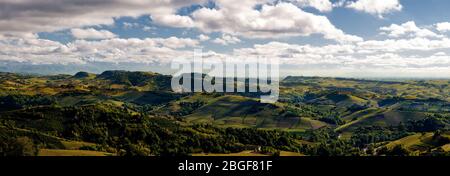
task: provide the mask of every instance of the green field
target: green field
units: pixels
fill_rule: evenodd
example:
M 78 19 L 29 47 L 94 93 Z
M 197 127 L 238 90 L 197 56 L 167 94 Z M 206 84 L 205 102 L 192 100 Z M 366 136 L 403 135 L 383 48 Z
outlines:
M 39 152 L 38 156 L 112 156 L 112 154 L 110 153 L 101 152 L 95 151 L 77 150 L 70 150 L 52 149 L 40 149 Z

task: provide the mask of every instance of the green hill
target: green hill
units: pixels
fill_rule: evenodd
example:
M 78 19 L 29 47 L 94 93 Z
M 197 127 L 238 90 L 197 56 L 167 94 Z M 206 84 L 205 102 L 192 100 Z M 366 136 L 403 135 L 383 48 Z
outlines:
M 77 79 L 90 78 L 95 78 L 96 76 L 96 75 L 91 73 L 85 72 L 79 72 L 77 73 L 72 77 Z
M 327 125 L 326 123 L 303 117 L 286 115 L 285 108 L 282 104 L 264 104 L 255 99 L 241 96 L 228 95 L 216 98 L 194 111 L 193 113 L 185 117 L 190 123 L 207 123 L 225 127 L 247 127 L 268 128 L 296 130 L 316 129 Z
M 286 151 L 316 156 L 378 155 L 373 149 L 391 143 L 388 148 L 402 151 L 395 145 L 404 145 L 407 150 L 414 154 L 427 155 L 446 155 L 449 148 L 446 138 L 450 129 L 450 105 L 448 80 L 408 80 L 392 81 L 310 77 L 289 77 L 280 82 L 280 98 L 278 102 L 270 104 L 260 103 L 259 98 L 262 92 L 200 93 L 176 93 L 171 90 L 171 76 L 148 72 L 106 71 L 98 75 L 82 72 L 73 75 L 26 75 L 0 72 L 0 156 L 13 145 L 27 145 L 31 149 L 39 149 L 43 155 L 102 155 L 106 154 L 119 155 L 188 155 L 194 153 L 237 153 L 256 149 L 260 146 L 272 151 Z M 436 138 L 430 139 L 429 134 L 439 134 Z M 417 135 L 401 140 L 404 136 Z M 422 138 L 416 134 L 428 134 Z M 247 85 L 240 81 L 237 85 Z
M 109 80 L 110 81 L 114 84 L 121 84 L 129 86 L 146 87 L 149 89 L 156 90 L 169 90 L 170 88 L 171 77 L 154 73 L 148 72 L 139 72 L 119 71 L 106 71 L 97 76 L 97 79 Z
M 386 110 L 381 109 L 373 111 L 365 112 L 359 116 L 354 117 L 358 117 L 336 129 L 336 131 L 351 131 L 359 127 L 375 126 L 386 127 L 393 126 L 397 126 L 401 124 L 405 124 L 410 121 L 415 121 L 425 119 L 427 116 L 427 114 L 422 112 L 412 112 L 393 110 Z
M 414 153 L 412 154 L 415 155 L 419 155 L 424 152 L 436 150 L 440 149 L 445 150 L 443 151 L 448 150 L 447 147 L 450 143 L 450 137 L 445 135 L 437 135 L 433 133 L 418 133 L 387 143 L 384 147 L 388 148 L 386 149 L 391 149 L 397 146 L 401 146 L 407 150 Z

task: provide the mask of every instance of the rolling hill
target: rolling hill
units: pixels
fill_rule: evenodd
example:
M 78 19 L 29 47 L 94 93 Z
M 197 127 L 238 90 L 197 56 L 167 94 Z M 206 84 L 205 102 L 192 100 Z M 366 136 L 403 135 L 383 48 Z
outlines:
M 239 153 L 245 151 L 251 151 L 261 146 L 271 148 L 271 150 L 324 156 L 337 155 L 377 155 L 366 148 L 385 146 L 388 151 L 400 145 L 412 155 L 445 155 L 449 148 L 449 141 L 445 140 L 450 128 L 450 105 L 448 80 L 405 80 L 391 81 L 338 78 L 304 77 L 288 77 L 280 82 L 280 101 L 270 104 L 261 103 L 258 98 L 262 94 L 249 92 L 211 93 L 202 92 L 190 93 L 178 93 L 171 90 L 171 76 L 150 72 L 106 71 L 98 75 L 81 71 L 74 75 L 27 75 L 8 73 L 0 73 L 0 136 L 0 149 L 12 145 L 31 145 L 29 141 L 35 144 L 33 152 L 43 155 L 177 155 L 197 153 Z M 429 137 L 442 134 L 438 141 Z

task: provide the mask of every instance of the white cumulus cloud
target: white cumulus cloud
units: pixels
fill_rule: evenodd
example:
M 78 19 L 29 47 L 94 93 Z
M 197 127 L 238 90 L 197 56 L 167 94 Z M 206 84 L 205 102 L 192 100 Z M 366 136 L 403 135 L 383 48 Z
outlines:
M 444 22 L 436 24 L 436 29 L 441 32 L 446 32 L 450 31 L 450 23 L 448 22 Z
M 114 18 L 127 16 L 130 17 L 138 17 L 144 15 L 153 15 L 155 23 L 166 25 L 183 26 L 189 26 L 191 20 L 187 17 L 176 15 L 176 11 L 180 8 L 195 4 L 207 2 L 204 0 L 192 0 L 188 1 L 180 0 L 105 0 L 51 0 L 22 0 L 18 1 L 2 0 L 0 3 L 0 33 L 23 32 L 51 32 L 59 30 L 74 28 L 79 28 L 87 26 L 102 25 L 112 25 L 114 22 Z
M 299 6 L 304 7 L 311 7 L 316 9 L 321 12 L 328 12 L 332 10 L 333 9 L 333 5 L 331 1 L 330 3 L 330 0 L 294 0 Z
M 309 6 L 316 8 L 320 11 L 330 11 L 332 4 L 327 0 L 295 0 L 299 5 L 294 5 L 296 2 L 265 0 L 213 0 L 215 7 L 211 8 L 204 6 L 194 10 L 191 14 L 178 14 L 179 9 L 195 5 L 202 5 L 209 0 L 192 0 L 188 1 L 180 0 L 149 1 L 145 0 L 92 0 L 88 1 L 82 0 L 56 0 L 52 1 L 44 0 L 21 0 L 19 1 L 0 1 L 0 7 L 5 10 L 0 10 L 0 33 L 27 33 L 50 32 L 68 29 L 102 25 L 113 25 L 115 18 L 124 17 L 139 17 L 148 14 L 154 23 L 164 26 L 182 28 L 196 28 L 203 32 L 220 32 L 248 38 L 275 38 L 289 36 L 308 36 L 312 34 L 321 34 L 327 39 L 343 42 L 363 40 L 359 37 L 347 34 L 333 25 L 326 17 L 303 11 L 299 6 Z M 257 6 L 262 8 L 254 8 Z
M 105 30 L 97 30 L 93 28 L 84 29 L 76 28 L 75 29 L 71 29 L 71 33 L 75 38 L 80 39 L 104 39 L 115 38 L 116 36 L 115 34 L 109 31 Z
M 234 36 L 228 34 L 224 34 L 219 38 L 217 38 L 212 41 L 214 43 L 220 44 L 223 45 L 235 44 L 240 42 L 242 41 L 238 38 Z
M 346 42 L 361 41 L 362 38 L 344 33 L 342 30 L 338 29 L 329 21 L 327 17 L 306 12 L 291 3 L 279 3 L 274 5 L 266 4 L 262 5 L 260 11 L 253 8 L 260 1 L 252 0 L 247 1 L 235 0 L 217 0 L 216 4 L 219 8 L 215 9 L 203 8 L 193 12 L 192 16 L 195 22 L 195 26 L 202 31 L 207 32 L 220 32 L 242 36 L 248 38 L 273 38 L 291 36 L 308 36 L 314 34 L 322 34 L 324 38 L 341 42 Z
M 377 15 L 379 18 L 383 18 L 383 15 L 389 13 L 395 12 L 397 11 L 401 11 L 403 7 L 400 3 L 399 0 L 359 0 L 355 1 L 347 2 L 346 6 L 347 8 L 356 9 L 354 10 L 365 12 L 373 15 Z
M 435 37 L 439 38 L 444 36 L 439 35 L 428 29 L 418 27 L 414 21 L 409 21 L 399 25 L 397 24 L 393 24 L 389 26 L 381 27 L 380 30 L 386 33 L 387 33 L 388 36 L 393 37 L 401 37 L 405 36 L 414 37 Z
M 206 35 L 202 34 L 201 33 L 198 37 L 199 40 L 202 41 L 206 41 L 210 39 L 210 37 Z

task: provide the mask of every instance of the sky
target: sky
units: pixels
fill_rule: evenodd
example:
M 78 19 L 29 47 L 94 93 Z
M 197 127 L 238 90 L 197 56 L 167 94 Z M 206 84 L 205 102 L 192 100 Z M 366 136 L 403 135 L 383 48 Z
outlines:
M 280 64 L 280 75 L 325 76 L 337 77 L 450 78 L 450 1 L 445 0 L 200 0 L 14 0 L 0 0 L 0 71 L 46 74 L 73 73 L 80 71 L 99 72 L 116 69 L 129 70 L 152 71 L 170 74 L 173 70 L 169 69 L 171 59 L 192 56 L 194 49 L 202 49 L 205 58 L 250 58 L 261 57 L 278 60 Z

